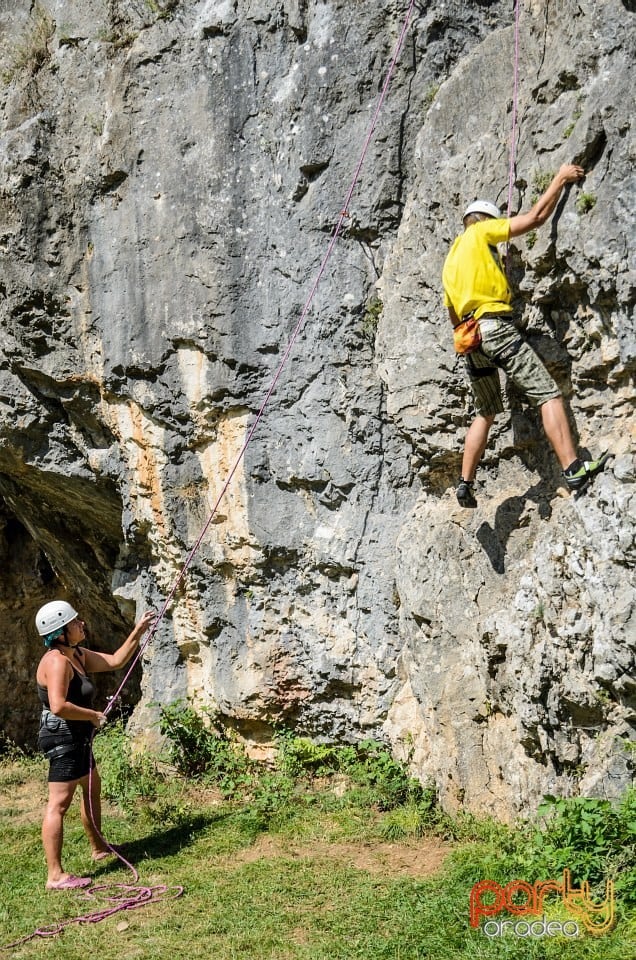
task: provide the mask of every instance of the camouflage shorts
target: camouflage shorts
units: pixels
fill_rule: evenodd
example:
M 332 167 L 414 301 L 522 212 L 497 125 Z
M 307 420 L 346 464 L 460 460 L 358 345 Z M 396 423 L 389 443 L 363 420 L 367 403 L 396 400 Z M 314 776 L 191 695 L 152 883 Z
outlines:
M 483 315 L 479 322 L 482 341 L 481 347 L 465 357 L 467 371 L 474 399 L 477 414 L 484 416 L 493 416 L 504 411 L 499 374 L 501 368 L 529 402 L 538 407 L 562 393 L 536 353 L 524 338 L 521 332 L 509 318 L 501 315 Z

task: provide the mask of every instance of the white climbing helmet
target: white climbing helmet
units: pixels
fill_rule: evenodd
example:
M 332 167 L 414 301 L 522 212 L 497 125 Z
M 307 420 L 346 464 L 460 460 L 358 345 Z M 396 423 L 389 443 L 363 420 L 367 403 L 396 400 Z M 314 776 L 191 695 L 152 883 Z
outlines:
M 484 213 L 491 217 L 498 219 L 502 216 L 501 212 L 495 204 L 485 200 L 477 200 L 468 205 L 464 213 L 462 219 L 465 219 L 470 213 Z
M 79 615 L 70 604 L 65 601 L 52 601 L 40 608 L 36 615 L 35 619 L 36 625 L 39 635 L 44 637 L 53 632 L 60 629 L 69 623 Z

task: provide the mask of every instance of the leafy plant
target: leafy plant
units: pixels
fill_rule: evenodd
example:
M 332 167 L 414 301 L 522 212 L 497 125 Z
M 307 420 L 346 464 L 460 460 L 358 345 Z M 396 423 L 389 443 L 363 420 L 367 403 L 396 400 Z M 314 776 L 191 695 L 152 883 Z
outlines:
M 163 2 L 159 2 L 159 0 L 145 0 L 146 5 L 153 14 L 160 20 L 165 19 L 169 19 L 172 15 L 180 0 L 163 0 Z
M 579 105 L 574 111 L 572 118 L 572 122 L 565 128 L 564 133 L 564 138 L 568 138 L 573 131 L 579 118 L 581 117 L 582 113 L 582 109 Z
M 134 43 L 138 36 L 138 32 L 132 32 L 120 33 L 116 31 L 99 30 L 98 34 L 98 38 L 101 42 L 112 45 L 113 50 L 117 51 L 123 49 L 129 48 Z
M 582 215 L 590 211 L 596 205 L 597 199 L 595 195 L 590 193 L 582 193 L 578 198 L 576 202 L 576 208 L 579 214 Z
M 374 341 L 376 334 L 379 321 L 383 308 L 383 303 L 378 297 L 373 297 L 367 304 L 362 320 L 362 332 L 367 340 Z
M 295 778 L 310 773 L 319 776 L 324 776 L 340 770 L 343 756 L 349 751 L 351 757 L 355 758 L 355 749 L 351 747 L 339 747 L 334 745 L 315 742 L 308 738 L 296 737 L 284 730 L 278 732 L 277 738 L 278 752 L 278 764 L 279 768 Z
M 536 242 L 537 238 L 537 231 L 533 230 L 526 235 L 526 242 L 528 249 L 532 249 Z
M 532 189 L 531 204 L 534 204 L 545 191 L 553 180 L 554 176 L 554 171 L 536 171 L 533 176 L 532 181 Z
M 428 795 L 420 783 L 409 775 L 405 764 L 394 759 L 388 749 L 378 741 L 368 740 L 345 746 L 315 743 L 307 738 L 282 738 L 279 743 L 280 763 L 288 773 L 297 776 L 304 772 L 309 772 L 318 777 L 325 777 L 337 773 L 346 776 L 359 793 L 364 794 L 366 800 L 381 810 L 390 810 L 406 802 L 420 803 Z
M 293 802 L 301 802 L 300 794 L 297 798 L 298 787 L 294 780 L 283 772 L 276 770 L 263 770 L 254 778 L 251 788 L 250 807 L 261 817 L 264 828 L 272 817 L 289 809 Z
M 620 803 L 615 806 L 606 800 L 585 797 L 563 798 L 547 796 L 538 811 L 540 821 L 524 854 L 528 864 L 537 874 L 557 873 L 568 868 L 576 881 L 587 880 L 592 886 L 604 884 L 607 878 L 612 879 L 626 902 L 636 904 L 636 791 L 632 789 L 627 791 Z
M 96 756 L 98 760 L 104 796 L 117 802 L 125 809 L 131 809 L 140 798 L 150 800 L 156 798 L 160 776 L 155 760 L 147 753 L 135 753 L 131 740 L 125 729 L 123 722 L 119 720 L 105 728 L 95 740 L 94 744 Z
M 209 712 L 198 713 L 188 701 L 181 700 L 160 709 L 159 730 L 169 741 L 168 754 L 178 773 L 186 777 L 205 778 L 216 783 L 226 797 L 231 797 L 252 783 L 253 765 L 242 748 L 230 738 L 225 729 Z
M 433 102 L 440 88 L 440 84 L 431 84 L 426 90 L 424 95 L 423 102 L 423 106 L 426 111 L 429 108 Z
M 405 764 L 394 759 L 388 749 L 382 744 L 373 740 L 366 740 L 357 745 L 355 759 L 347 757 L 342 766 L 343 771 L 361 788 L 366 791 L 369 801 L 373 803 L 381 810 L 389 810 L 408 802 L 419 803 L 424 798 L 424 790 L 421 784 L 409 775 Z
M 94 114 L 87 114 L 85 120 L 92 130 L 97 136 L 101 136 L 103 132 L 104 127 L 104 123 L 103 119 L 98 116 Z

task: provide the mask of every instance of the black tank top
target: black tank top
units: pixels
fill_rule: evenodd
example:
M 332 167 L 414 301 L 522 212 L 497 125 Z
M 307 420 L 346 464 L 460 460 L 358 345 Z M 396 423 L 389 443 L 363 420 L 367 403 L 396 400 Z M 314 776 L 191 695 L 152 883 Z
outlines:
M 66 700 L 77 706 L 91 709 L 95 692 L 95 687 L 91 679 L 86 675 L 79 672 L 72 663 L 73 675 L 69 683 Z M 43 736 L 53 744 L 64 741 L 70 735 L 73 740 L 82 742 L 90 738 L 93 728 L 91 721 L 75 720 L 62 721 L 67 731 L 66 735 L 61 729 L 57 734 L 40 730 L 40 741 Z M 45 708 L 50 711 L 50 706 L 47 687 L 37 683 L 38 697 Z
M 92 708 L 93 700 L 95 692 L 95 687 L 92 681 L 87 675 L 79 673 L 72 663 L 73 675 L 69 684 L 66 696 L 66 700 L 75 705 L 84 708 Z M 50 710 L 50 706 L 47 687 L 37 684 L 38 695 L 40 700 L 45 707 Z

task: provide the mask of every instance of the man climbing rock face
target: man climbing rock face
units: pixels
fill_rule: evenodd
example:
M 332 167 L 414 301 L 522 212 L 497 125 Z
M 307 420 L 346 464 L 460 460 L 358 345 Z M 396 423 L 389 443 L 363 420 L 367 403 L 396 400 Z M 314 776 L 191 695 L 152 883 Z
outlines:
M 504 411 L 498 369 L 502 369 L 528 401 L 540 409 L 543 427 L 560 463 L 566 483 L 571 491 L 581 491 L 595 474 L 604 468 L 608 454 L 603 454 L 598 460 L 586 461 L 578 459 L 560 390 L 538 356 L 525 339 L 511 305 L 511 293 L 496 245 L 537 229 L 551 216 L 565 186 L 582 178 L 585 171 L 579 165 L 563 164 L 550 184 L 528 213 L 504 218 L 495 204 L 480 199 L 468 206 L 463 216 L 464 231 L 453 243 L 444 264 L 442 276 L 444 299 L 453 327 L 458 333 L 469 320 L 476 321 L 482 342 L 465 355 L 466 367 L 477 413 L 466 435 L 461 476 L 456 489 L 459 505 L 469 508 L 477 507 L 473 486 L 476 470 L 486 447 L 490 429 L 497 415 Z

